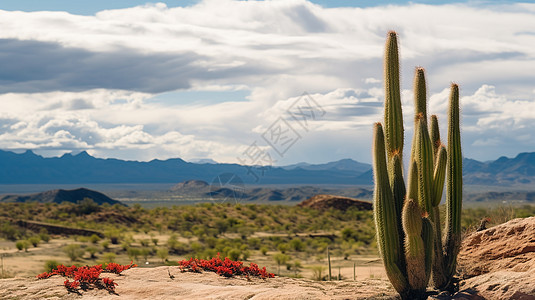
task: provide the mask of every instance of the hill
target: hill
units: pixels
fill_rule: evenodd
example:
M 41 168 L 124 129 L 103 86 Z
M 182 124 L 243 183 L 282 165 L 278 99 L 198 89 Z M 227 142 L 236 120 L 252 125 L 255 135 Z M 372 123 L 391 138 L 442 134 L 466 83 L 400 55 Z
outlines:
M 29 202 L 52 203 L 59 203 L 66 202 L 77 203 L 86 198 L 92 199 L 96 203 L 100 205 L 106 203 L 111 205 L 118 204 L 123 204 L 120 202 L 110 198 L 102 193 L 84 188 L 80 188 L 76 189 L 70 190 L 57 189 L 29 195 L 5 195 L 0 198 L 0 202 Z
M 316 195 L 298 204 L 298 206 L 312 208 L 322 210 L 332 208 L 344 211 L 352 207 L 356 207 L 360 210 L 372 210 L 372 202 L 363 201 L 347 197 L 343 197 L 331 195 Z

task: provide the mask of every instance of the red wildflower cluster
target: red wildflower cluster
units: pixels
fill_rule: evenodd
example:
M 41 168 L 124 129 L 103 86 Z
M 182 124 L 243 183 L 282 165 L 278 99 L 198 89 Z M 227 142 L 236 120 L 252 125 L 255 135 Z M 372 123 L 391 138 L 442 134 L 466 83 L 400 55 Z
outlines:
M 102 284 L 103 284 L 105 289 L 112 293 L 115 293 L 115 286 L 119 285 L 113 281 L 115 280 L 108 278 L 102 278 Z
M 114 274 L 119 274 L 123 271 L 134 267 L 137 267 L 137 265 L 132 263 L 132 260 L 131 263 L 128 265 L 122 265 L 115 263 L 109 263 L 106 267 L 105 272 L 116 273 Z
M 184 272 L 196 272 L 200 273 L 202 270 L 214 272 L 222 276 L 230 277 L 238 275 L 259 277 L 263 279 L 268 278 L 273 278 L 275 274 L 267 272 L 264 266 L 261 270 L 257 264 L 252 263 L 248 266 L 243 266 L 243 262 L 239 261 L 233 261 L 228 258 L 221 260 L 218 252 L 218 256 L 208 260 L 192 258 L 185 260 L 179 261 L 179 268 Z
M 69 292 L 77 292 L 77 288 L 80 286 L 80 282 L 78 281 L 74 281 L 70 282 L 69 279 L 67 279 L 64 281 L 64 285 Z
M 59 275 L 74 279 L 73 281 L 65 280 L 64 285 L 69 292 L 74 292 L 78 293 L 78 288 L 85 290 L 94 287 L 101 289 L 105 289 L 111 293 L 115 293 L 115 288 L 116 284 L 113 279 L 107 278 L 100 278 L 100 275 L 103 271 L 118 274 L 127 269 L 138 266 L 131 263 L 128 265 L 122 265 L 111 263 L 103 270 L 101 265 L 76 267 L 76 266 L 67 267 L 63 265 L 59 265 L 56 269 L 49 273 L 45 272 L 36 276 L 39 279 L 45 279 L 55 275 Z

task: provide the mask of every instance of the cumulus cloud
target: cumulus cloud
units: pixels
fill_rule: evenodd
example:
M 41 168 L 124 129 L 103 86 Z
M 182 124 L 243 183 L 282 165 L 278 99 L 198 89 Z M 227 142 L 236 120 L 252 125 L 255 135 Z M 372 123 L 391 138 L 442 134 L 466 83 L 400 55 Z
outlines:
M 195 158 L 208 157 L 221 161 L 236 161 L 236 156 L 255 140 L 262 142 L 261 134 L 279 118 L 295 122 L 287 113 L 288 108 L 306 91 L 326 112 L 301 133 L 302 139 L 279 161 L 289 163 L 304 160 L 317 162 L 347 157 L 369 162 L 371 123 L 382 120 L 382 56 L 385 33 L 392 28 L 400 33 L 403 98 L 405 120 L 411 120 L 412 104 L 411 79 L 414 66 L 421 65 L 427 68 L 430 106 L 429 112 L 438 114 L 442 124 L 445 120 L 449 84 L 452 80 L 460 83 L 462 96 L 465 156 L 490 160 L 501 151 L 508 155 L 533 148 L 533 121 L 535 49 L 532 33 L 535 26 L 535 4 L 473 5 L 464 4 L 383 6 L 364 8 L 325 8 L 303 0 L 281 1 L 225 1 L 206 0 L 189 7 L 170 8 L 160 3 L 125 9 L 102 11 L 93 16 L 82 16 L 61 12 L 0 12 L 0 102 L 3 108 L 0 114 L 0 147 L 10 149 L 54 149 L 66 151 L 88 149 L 95 155 L 144 159 L 171 157 Z M 166 103 L 155 101 L 159 94 L 176 90 L 201 91 L 247 91 L 245 99 L 192 103 L 183 97 L 171 98 Z M 408 140 L 412 130 L 410 122 L 406 122 Z

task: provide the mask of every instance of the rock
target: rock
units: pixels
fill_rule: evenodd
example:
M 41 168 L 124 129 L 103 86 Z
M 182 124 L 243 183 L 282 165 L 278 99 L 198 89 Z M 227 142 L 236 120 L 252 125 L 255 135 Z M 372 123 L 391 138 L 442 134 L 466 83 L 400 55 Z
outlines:
M 472 233 L 463 240 L 459 257 L 459 270 L 465 279 L 461 284 L 461 290 L 470 291 L 477 291 L 477 295 L 487 299 L 535 299 L 535 217 L 520 219 L 515 219 L 503 224 L 478 232 Z
M 284 299 L 288 300 L 329 299 L 377 299 L 393 293 L 391 285 L 384 279 L 373 279 L 369 278 L 356 281 L 339 281 L 321 282 L 304 279 L 281 277 L 272 278 L 264 280 L 255 278 L 246 279 L 241 277 L 231 278 L 226 278 L 210 272 L 196 273 L 181 273 L 177 267 L 137 268 L 123 271 L 121 276 L 106 273 L 105 276 L 114 279 L 118 285 L 116 289 L 117 295 L 110 294 L 103 290 L 95 289 L 81 292 L 82 296 L 68 292 L 63 285 L 64 277 L 55 276 L 42 280 L 24 278 L 6 279 L 0 280 L 0 299 L 167 299 Z M 396 299 L 394 296 L 384 299 Z M 170 279 L 170 274 L 175 277 Z

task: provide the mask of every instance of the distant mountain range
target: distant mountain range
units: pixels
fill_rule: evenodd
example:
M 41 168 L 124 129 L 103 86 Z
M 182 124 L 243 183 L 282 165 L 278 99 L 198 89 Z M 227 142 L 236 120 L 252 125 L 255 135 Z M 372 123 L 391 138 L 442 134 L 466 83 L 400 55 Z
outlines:
M 364 172 L 370 169 L 370 165 L 351 161 L 353 166 L 348 168 L 343 164 L 308 165 L 306 169 L 297 166 L 288 168 L 275 167 L 263 168 L 235 164 L 199 163 L 190 163 L 178 158 L 165 160 L 153 160 L 148 162 L 128 161 L 116 159 L 104 159 L 92 157 L 85 151 L 76 155 L 66 154 L 60 157 L 46 158 L 29 151 L 20 154 L 0 150 L 0 184 L 78 184 L 101 183 L 162 183 L 181 182 L 193 179 L 205 181 L 211 183 L 223 174 L 235 174 L 243 183 L 256 184 L 371 184 L 371 177 L 360 177 Z
M 103 159 L 93 157 L 84 151 L 76 155 L 66 154 L 60 157 L 46 158 L 29 151 L 20 154 L 0 150 L 0 184 L 79 184 L 102 183 L 160 183 L 183 182 L 189 180 L 200 180 L 214 184 L 222 174 L 232 174 L 245 184 L 338 184 L 369 185 L 373 184 L 371 165 L 347 159 L 321 164 L 302 163 L 280 167 L 268 167 L 264 168 L 234 164 L 215 163 L 211 160 L 204 160 L 199 163 L 191 163 L 178 158 L 165 160 L 153 160 L 148 162 L 128 161 L 116 159 Z M 535 183 L 535 153 L 520 153 L 516 158 L 502 157 L 495 161 L 481 162 L 471 159 L 464 159 L 463 165 L 464 183 L 486 185 L 510 185 Z

